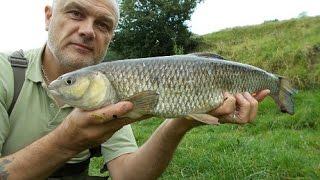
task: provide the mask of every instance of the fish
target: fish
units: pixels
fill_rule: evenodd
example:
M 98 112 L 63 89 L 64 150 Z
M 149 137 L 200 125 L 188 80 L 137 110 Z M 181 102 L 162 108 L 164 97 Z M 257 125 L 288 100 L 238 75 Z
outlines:
M 59 77 L 48 85 L 49 92 L 66 104 L 86 110 L 93 110 L 122 101 L 129 101 L 133 103 L 134 109 L 125 116 L 133 119 L 148 115 L 165 118 L 177 118 L 179 117 L 195 119 L 208 124 L 214 124 L 218 123 L 213 116 L 208 113 L 221 105 L 224 101 L 224 93 L 227 92 L 234 94 L 244 92 L 254 93 L 266 89 L 270 89 L 270 95 L 283 113 L 294 114 L 294 100 L 293 96 L 296 92 L 287 78 L 266 71 L 257 67 L 250 65 L 228 60 L 219 55 L 207 53 L 195 53 L 193 54 L 155 57 L 121 60 L 110 62 L 106 62 L 91 66 L 67 73 Z

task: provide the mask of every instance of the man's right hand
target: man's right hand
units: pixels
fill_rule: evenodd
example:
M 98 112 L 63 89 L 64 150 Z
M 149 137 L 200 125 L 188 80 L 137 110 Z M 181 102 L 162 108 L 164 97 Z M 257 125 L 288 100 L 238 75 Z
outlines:
M 138 120 L 132 120 L 125 118 L 119 118 L 127 113 L 134 108 L 131 102 L 124 101 L 116 104 L 109 105 L 100 109 L 91 111 L 86 111 L 76 108 L 70 113 L 57 129 L 53 131 L 53 134 L 56 138 L 56 145 L 60 147 L 64 150 L 72 154 L 76 154 L 90 147 L 95 146 L 101 144 L 110 138 L 113 134 L 124 126 Z

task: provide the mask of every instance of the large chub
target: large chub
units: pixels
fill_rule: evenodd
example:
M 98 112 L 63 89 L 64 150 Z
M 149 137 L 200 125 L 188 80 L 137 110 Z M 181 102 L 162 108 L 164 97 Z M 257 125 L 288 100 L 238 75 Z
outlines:
M 293 95 L 297 93 L 296 92 L 297 90 L 292 87 L 289 81 L 289 80 L 284 77 L 280 76 L 278 76 L 279 78 L 279 89 L 278 93 L 273 95 L 273 97 L 277 103 L 281 111 L 282 112 L 287 113 L 293 115 L 294 113 L 294 104 Z

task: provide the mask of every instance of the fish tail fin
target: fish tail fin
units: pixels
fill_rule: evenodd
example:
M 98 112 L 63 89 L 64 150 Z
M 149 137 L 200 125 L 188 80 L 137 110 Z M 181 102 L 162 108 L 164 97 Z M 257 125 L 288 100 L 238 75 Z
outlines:
M 294 88 L 292 86 L 287 78 L 280 76 L 278 76 L 279 80 L 279 91 L 275 94 L 272 95 L 273 99 L 275 100 L 281 111 L 281 112 L 286 113 L 293 115 L 294 113 L 294 102 L 293 95 L 297 93 L 297 90 Z

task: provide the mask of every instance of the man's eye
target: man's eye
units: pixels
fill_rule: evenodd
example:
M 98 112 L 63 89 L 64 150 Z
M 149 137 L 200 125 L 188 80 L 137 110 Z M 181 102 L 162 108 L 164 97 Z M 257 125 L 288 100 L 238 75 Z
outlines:
M 109 29 L 109 25 L 108 25 L 105 23 L 97 23 L 97 27 L 103 31 L 108 31 Z
M 82 12 L 76 11 L 70 11 L 69 13 L 71 17 L 71 18 L 76 19 L 80 19 L 84 16 L 80 13 Z

